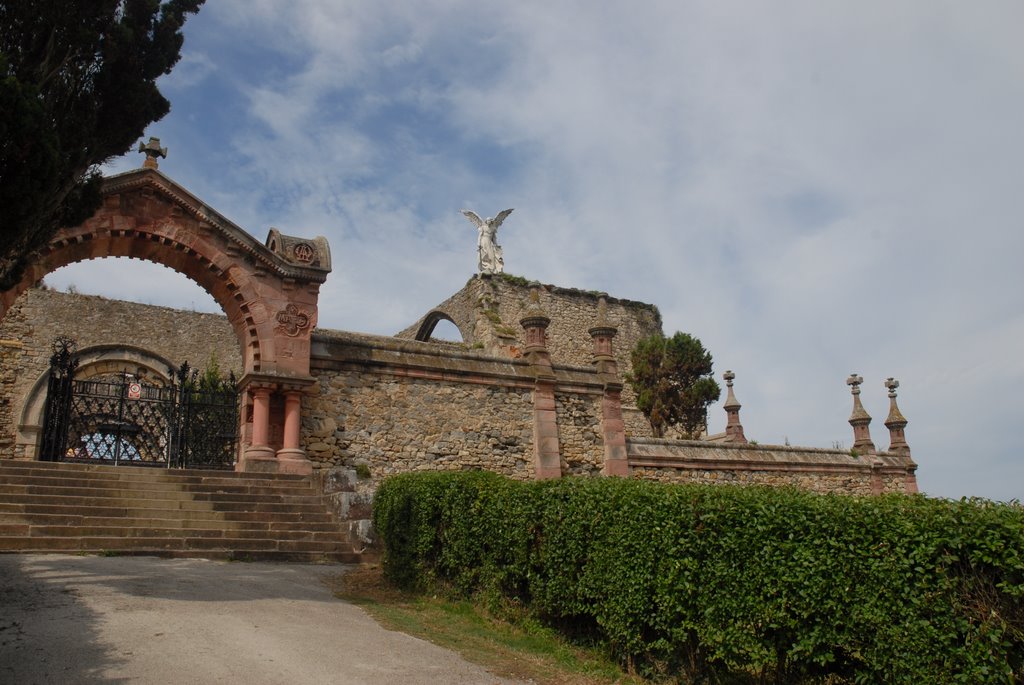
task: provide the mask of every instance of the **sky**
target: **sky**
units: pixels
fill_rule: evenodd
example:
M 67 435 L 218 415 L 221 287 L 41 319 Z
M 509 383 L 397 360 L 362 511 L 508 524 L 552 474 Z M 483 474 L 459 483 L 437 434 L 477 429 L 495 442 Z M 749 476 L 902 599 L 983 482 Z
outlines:
M 714 356 L 716 376 L 732 368 L 746 436 L 763 444 L 851 447 L 849 373 L 859 373 L 875 443 L 887 447 L 885 378 L 900 380 L 899 400 L 922 491 L 940 497 L 1024 498 L 1024 454 L 1019 447 L 1024 373 L 1024 170 L 1024 3 L 1014 0 L 696 2 L 688 0 L 355 2 L 339 0 L 215 0 L 187 21 L 181 63 L 159 83 L 173 111 L 146 131 L 170 150 L 161 170 L 262 241 L 272 225 L 289 235 L 328 237 L 334 268 L 320 295 L 320 327 L 391 335 L 461 288 L 476 270 L 476 230 L 458 211 L 465 206 L 486 217 L 515 207 L 499 231 L 507 272 L 550 284 L 594 290 L 658 305 L 668 334 L 682 330 L 699 337 Z M 70 265 L 46 278 L 49 285 L 162 305 L 218 312 L 216 303 L 182 276 L 161 267 L 118 260 Z M 132 153 L 107 164 L 107 174 L 139 167 L 143 156 Z M 709 412 L 712 433 L 725 428 L 721 401 Z

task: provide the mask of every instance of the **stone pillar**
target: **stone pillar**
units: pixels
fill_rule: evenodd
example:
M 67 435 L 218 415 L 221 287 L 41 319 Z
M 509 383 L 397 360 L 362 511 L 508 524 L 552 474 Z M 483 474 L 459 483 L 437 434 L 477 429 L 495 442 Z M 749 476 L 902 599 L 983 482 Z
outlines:
M 891 377 L 884 382 L 884 387 L 888 388 L 888 396 L 890 400 L 890 409 L 885 424 L 890 434 L 890 441 L 889 452 L 906 456 L 910 456 L 910 449 L 905 437 L 904 430 L 908 422 L 901 413 L 897 405 L 896 399 L 897 395 L 896 390 L 899 386 L 899 381 Z
M 300 448 L 301 406 L 301 390 L 293 388 L 285 390 L 285 409 L 283 439 L 282 449 L 277 452 L 278 466 L 279 472 L 306 475 L 310 475 L 312 471 L 312 464 L 306 456 L 305 451 Z
M 874 495 L 881 495 L 884 491 L 884 482 L 882 473 L 883 463 L 879 458 L 873 456 L 871 464 L 871 493 Z
M 733 387 L 733 382 L 736 375 L 730 370 L 728 370 L 722 375 L 727 385 L 727 398 L 723 407 L 727 414 L 727 421 L 725 442 L 741 444 L 748 444 L 744 434 L 743 428 L 740 422 L 739 412 L 741 405 L 737 400 L 734 394 Z
M 602 475 L 628 477 L 629 473 L 624 424 L 621 402 L 621 393 L 623 385 L 617 371 L 617 363 L 613 354 L 613 340 L 618 330 L 607 321 L 607 303 L 603 294 L 598 301 L 598 318 L 595 326 L 588 331 L 593 341 L 593 363 L 603 386 L 601 425 L 604 448 L 604 463 L 602 469 Z
M 531 365 L 531 370 L 535 378 L 534 399 L 534 455 L 535 475 L 536 479 L 557 478 L 561 477 L 560 450 L 555 399 L 554 394 L 555 378 L 546 344 L 546 330 L 551 321 L 539 308 L 539 294 L 535 287 L 531 293 L 532 305 L 520 322 L 526 333 L 526 342 L 525 355 Z
M 252 429 L 251 444 L 246 448 L 238 466 L 240 471 L 258 471 L 265 472 L 277 470 L 277 463 L 273 449 L 269 445 L 270 396 L 271 388 L 265 385 L 250 385 L 247 390 L 253 400 L 252 415 Z
M 852 413 L 849 421 L 854 431 L 854 440 L 853 449 L 860 454 L 873 454 L 877 451 L 870 437 L 869 426 L 871 419 L 861 403 L 859 396 L 861 391 L 859 386 L 863 383 L 863 378 L 854 373 L 847 380 L 847 384 L 851 386 L 854 404 Z

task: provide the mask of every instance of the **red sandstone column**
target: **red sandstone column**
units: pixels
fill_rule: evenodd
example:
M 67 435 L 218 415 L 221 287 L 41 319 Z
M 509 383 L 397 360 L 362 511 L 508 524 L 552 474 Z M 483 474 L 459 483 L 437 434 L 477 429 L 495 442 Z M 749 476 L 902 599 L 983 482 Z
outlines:
M 538 294 L 535 288 L 531 295 L 533 303 L 526 315 L 520 322 L 526 333 L 526 343 L 525 354 L 531 365 L 531 369 L 535 377 L 534 400 L 534 453 L 535 475 L 536 479 L 561 478 L 560 449 L 555 398 L 554 394 L 555 378 L 549 354 L 546 348 L 546 330 L 551 320 L 540 311 Z
M 849 422 L 854 430 L 854 440 L 853 449 L 860 454 L 873 454 L 877 451 L 870 436 L 869 427 L 871 418 L 864 408 L 859 397 L 861 391 L 859 386 L 863 383 L 863 378 L 854 373 L 847 380 L 847 384 L 851 386 L 851 392 L 854 402 L 853 410 Z
M 285 391 L 285 411 L 283 445 L 282 449 L 277 452 L 280 472 L 307 475 L 312 474 L 312 465 L 299 445 L 300 441 L 301 409 L 301 391 L 294 389 Z
M 881 495 L 884 491 L 884 483 L 882 473 L 883 462 L 877 458 L 873 458 L 871 465 L 871 493 L 874 495 Z
M 885 423 L 890 433 L 890 443 L 889 452 L 909 456 L 910 449 L 905 437 L 904 430 L 908 422 L 898 408 L 896 400 L 897 395 L 896 390 L 899 386 L 899 381 L 890 377 L 883 384 L 888 390 L 888 396 L 890 400 L 890 410 Z
M 269 433 L 270 403 L 270 388 L 265 386 L 250 386 L 249 392 L 253 399 L 252 418 L 252 442 L 245 450 L 242 459 L 239 463 L 239 470 L 246 471 L 277 471 L 277 465 L 273 449 L 268 445 Z
M 613 354 L 613 339 L 618 330 L 607 321 L 607 307 L 605 297 L 601 296 L 598 301 L 598 318 L 595 326 L 587 330 L 593 339 L 593 363 L 604 386 L 604 395 L 602 399 L 602 409 L 601 424 L 604 447 L 604 463 L 602 469 L 602 475 L 629 477 L 628 458 L 621 404 L 622 383 L 617 374 L 617 363 Z
M 919 491 L 916 479 L 916 470 L 917 466 L 911 459 L 911 452 L 905 437 L 905 428 L 908 422 L 899 410 L 896 399 L 896 389 L 900 386 L 898 381 L 890 377 L 883 384 L 889 390 L 890 410 L 885 423 L 890 433 L 890 443 L 889 452 L 904 457 L 909 461 L 904 478 L 904 491 L 908 493 L 918 493 Z
M 742 444 L 748 444 L 740 421 L 739 412 L 741 405 L 736 398 L 733 389 L 733 382 L 735 378 L 735 373 L 728 369 L 722 376 L 727 385 L 727 398 L 723 407 L 727 413 L 726 442 Z
M 257 387 L 250 390 L 253 397 L 253 424 L 252 447 L 266 447 L 268 443 L 269 431 L 269 416 L 270 394 L 269 388 L 261 387 Z

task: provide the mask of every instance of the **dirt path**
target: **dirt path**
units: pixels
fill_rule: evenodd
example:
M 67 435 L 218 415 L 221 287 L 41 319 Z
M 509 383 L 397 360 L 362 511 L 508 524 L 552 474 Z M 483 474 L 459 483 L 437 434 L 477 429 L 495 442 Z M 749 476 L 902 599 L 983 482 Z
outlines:
M 407 635 L 383 629 L 358 608 L 334 598 L 323 581 L 344 571 L 345 566 L 329 565 L 243 563 L 120 557 L 84 557 L 56 555 L 0 555 L 0 683 L 160 683 L 241 683 L 251 685 L 278 683 L 398 684 L 457 683 L 489 685 L 514 682 L 493 676 L 456 654 Z

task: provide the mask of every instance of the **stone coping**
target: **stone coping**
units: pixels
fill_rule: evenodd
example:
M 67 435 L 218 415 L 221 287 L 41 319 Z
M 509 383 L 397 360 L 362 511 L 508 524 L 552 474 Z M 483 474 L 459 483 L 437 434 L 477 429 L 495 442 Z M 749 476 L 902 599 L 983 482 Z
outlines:
M 511 358 L 492 355 L 482 351 L 468 350 L 441 343 L 423 342 L 407 339 L 326 329 L 315 329 L 311 341 L 311 369 L 337 369 L 352 366 L 375 366 L 400 375 L 414 375 L 426 378 L 472 380 L 494 384 L 504 381 L 516 386 L 531 387 L 535 382 L 531 364 L 524 358 Z M 553 365 L 556 381 L 556 392 L 572 390 L 590 393 L 602 392 L 603 384 L 594 368 L 569 365 Z
M 903 473 L 915 470 L 917 465 L 907 456 L 884 452 L 852 456 L 849 451 L 821 448 L 768 445 L 733 444 L 720 442 L 647 438 L 629 438 L 627 442 L 627 452 L 630 466 L 645 466 L 661 468 L 724 470 L 775 470 L 798 471 L 869 471 L 875 468 Z
M 268 267 L 280 276 L 316 283 L 323 283 L 331 269 L 329 257 L 325 266 L 309 266 L 290 263 L 242 228 L 215 210 L 164 173 L 156 169 L 139 168 L 104 177 L 102 187 L 104 196 L 123 192 L 145 186 L 153 187 L 201 221 L 206 222 L 217 229 L 223 236 L 243 249 L 257 261 Z

